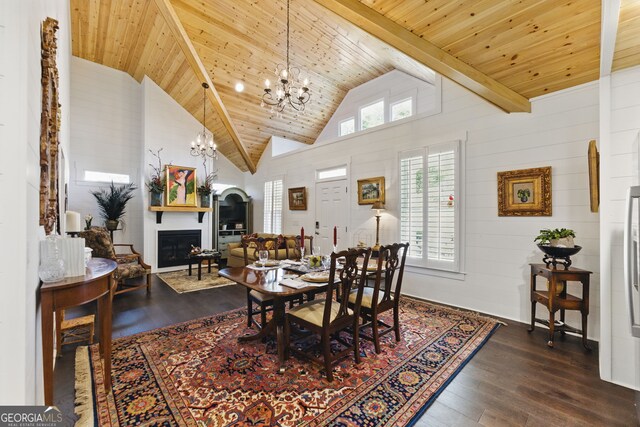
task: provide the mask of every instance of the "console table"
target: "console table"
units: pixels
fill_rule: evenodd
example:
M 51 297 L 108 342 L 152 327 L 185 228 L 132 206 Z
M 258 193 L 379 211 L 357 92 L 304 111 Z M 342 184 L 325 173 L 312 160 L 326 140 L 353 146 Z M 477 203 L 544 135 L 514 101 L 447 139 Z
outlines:
M 592 272 L 572 267 L 565 269 L 548 268 L 545 264 L 530 264 L 531 268 L 530 283 L 531 315 L 530 333 L 534 330 L 536 322 L 549 326 L 549 339 L 547 343 L 549 347 L 554 347 L 554 333 L 559 331 L 563 334 L 567 331 L 582 334 L 582 345 L 590 351 L 587 340 L 587 318 L 589 311 L 589 283 Z M 565 310 L 580 310 L 582 318 L 582 331 L 565 324 Z M 570 280 L 582 283 L 582 296 L 578 297 L 567 293 L 567 284 Z M 549 321 L 535 318 L 536 303 L 540 303 L 547 307 L 549 314 Z M 546 291 L 536 289 L 536 276 L 545 278 L 548 286 Z M 555 324 L 555 312 L 560 310 L 560 325 Z
M 94 300 L 98 300 L 98 315 L 100 327 L 100 349 L 104 364 L 105 390 L 109 391 L 111 387 L 111 343 L 112 303 L 113 293 L 116 283 L 112 276 L 117 266 L 115 261 L 101 258 L 93 258 L 89 262 L 84 276 L 69 277 L 55 283 L 43 283 L 40 288 L 42 327 L 43 372 L 45 405 L 53 406 L 53 389 L 54 313 L 63 309 L 83 304 Z

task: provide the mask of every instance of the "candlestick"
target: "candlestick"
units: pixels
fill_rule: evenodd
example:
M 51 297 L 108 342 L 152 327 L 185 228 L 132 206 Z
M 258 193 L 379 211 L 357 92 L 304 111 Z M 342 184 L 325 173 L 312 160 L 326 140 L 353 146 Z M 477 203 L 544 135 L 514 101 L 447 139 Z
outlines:
M 334 226 L 333 233 L 333 245 L 334 247 L 337 246 L 337 226 Z

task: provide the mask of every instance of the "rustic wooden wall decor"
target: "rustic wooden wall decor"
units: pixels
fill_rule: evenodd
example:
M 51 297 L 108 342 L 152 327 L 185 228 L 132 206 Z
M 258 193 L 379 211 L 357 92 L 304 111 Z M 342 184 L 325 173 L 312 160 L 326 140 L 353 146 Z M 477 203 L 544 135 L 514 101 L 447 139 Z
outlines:
M 48 17 L 42 24 L 41 43 L 41 63 L 42 73 L 41 77 L 42 93 L 41 127 L 40 134 L 40 225 L 44 226 L 46 234 L 50 234 L 58 222 L 59 203 L 58 196 L 58 160 L 60 117 L 60 105 L 58 101 L 58 89 L 59 81 L 56 60 L 57 49 L 56 32 L 58 28 L 58 21 Z
M 589 179 L 590 197 L 590 204 L 591 212 L 598 212 L 599 208 L 599 155 L 595 140 L 591 140 L 589 143 L 588 154 Z
M 528 169 L 498 172 L 498 216 L 552 216 L 552 208 L 551 167 L 544 167 Z

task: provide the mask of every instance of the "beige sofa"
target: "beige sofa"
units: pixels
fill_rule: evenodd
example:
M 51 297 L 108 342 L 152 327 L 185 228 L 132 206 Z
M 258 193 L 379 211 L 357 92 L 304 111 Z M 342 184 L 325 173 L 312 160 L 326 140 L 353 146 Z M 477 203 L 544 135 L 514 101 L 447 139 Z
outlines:
M 228 250 L 227 267 L 238 267 L 245 266 L 244 251 L 240 242 L 234 242 L 227 245 Z M 295 248 L 295 235 L 283 235 L 285 236 L 288 248 L 288 254 L 291 259 L 296 258 L 298 254 Z M 282 248 L 278 250 L 277 259 L 287 259 L 287 249 Z M 256 233 L 258 238 L 274 238 L 279 236 L 275 234 L 263 233 Z M 248 250 L 248 258 L 250 263 L 255 261 L 254 250 Z M 311 242 L 305 238 L 305 251 L 310 251 Z M 276 255 L 275 250 L 269 250 L 269 259 L 276 259 Z

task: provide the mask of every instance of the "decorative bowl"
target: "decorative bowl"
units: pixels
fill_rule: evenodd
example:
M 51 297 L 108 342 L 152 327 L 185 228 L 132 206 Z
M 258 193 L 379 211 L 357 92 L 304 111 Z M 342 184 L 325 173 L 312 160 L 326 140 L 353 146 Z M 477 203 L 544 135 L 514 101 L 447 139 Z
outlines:
M 561 247 L 544 245 L 538 244 L 538 248 L 543 252 L 551 257 L 558 258 L 565 258 L 574 255 L 580 251 L 582 247 L 577 245 L 573 247 Z

